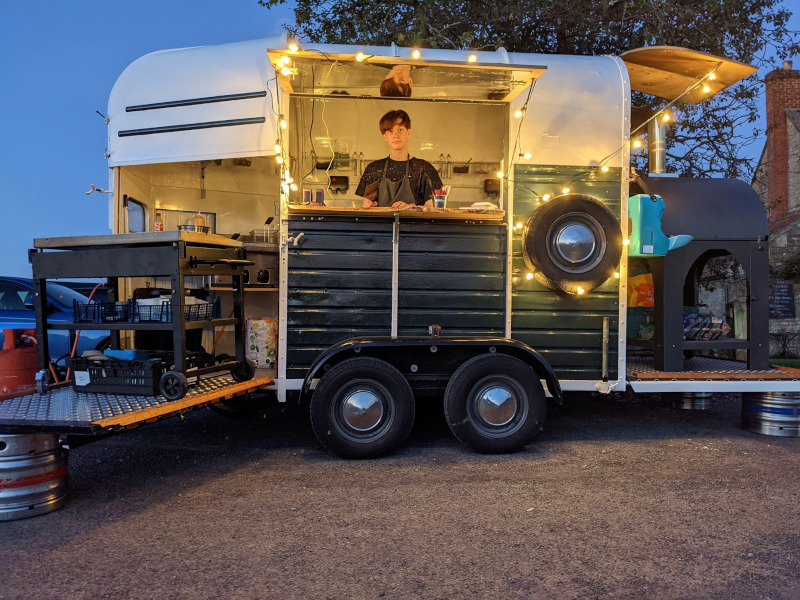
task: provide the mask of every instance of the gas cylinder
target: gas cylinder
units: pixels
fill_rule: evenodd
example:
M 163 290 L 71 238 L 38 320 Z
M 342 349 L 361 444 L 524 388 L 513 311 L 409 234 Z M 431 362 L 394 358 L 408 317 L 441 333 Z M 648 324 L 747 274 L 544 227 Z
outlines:
M 0 350 L 0 396 L 26 391 L 35 391 L 35 376 L 38 366 L 35 330 L 19 329 L 3 329 L 4 340 L 2 350 Z

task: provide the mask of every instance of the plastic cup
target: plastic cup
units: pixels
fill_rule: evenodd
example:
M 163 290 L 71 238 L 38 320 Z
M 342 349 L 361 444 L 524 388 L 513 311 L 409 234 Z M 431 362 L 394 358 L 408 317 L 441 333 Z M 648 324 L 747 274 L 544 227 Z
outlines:
M 438 209 L 444 209 L 446 204 L 446 200 L 447 196 L 445 195 L 435 195 L 434 198 L 434 207 Z

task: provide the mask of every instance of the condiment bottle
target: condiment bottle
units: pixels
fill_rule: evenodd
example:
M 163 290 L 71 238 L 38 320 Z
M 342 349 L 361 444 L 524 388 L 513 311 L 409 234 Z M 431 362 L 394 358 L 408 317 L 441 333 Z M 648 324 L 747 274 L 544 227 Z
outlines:
M 153 226 L 153 231 L 162 231 L 164 230 L 164 226 L 161 214 L 161 212 L 157 210 Z
M 199 212 L 194 216 L 193 223 L 195 227 L 204 227 L 205 225 L 205 219 L 203 215 Z

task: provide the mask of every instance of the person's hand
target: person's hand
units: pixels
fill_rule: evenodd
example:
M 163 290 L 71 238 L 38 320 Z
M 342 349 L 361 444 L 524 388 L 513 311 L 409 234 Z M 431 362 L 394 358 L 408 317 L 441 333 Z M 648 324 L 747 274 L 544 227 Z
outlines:
M 400 209 L 408 207 L 409 205 L 404 202 L 401 201 L 397 201 L 392 204 L 392 208 L 396 208 Z
M 364 198 L 362 204 L 362 208 L 370 208 L 375 207 L 377 206 L 377 202 L 373 200 L 367 199 L 369 198 Z

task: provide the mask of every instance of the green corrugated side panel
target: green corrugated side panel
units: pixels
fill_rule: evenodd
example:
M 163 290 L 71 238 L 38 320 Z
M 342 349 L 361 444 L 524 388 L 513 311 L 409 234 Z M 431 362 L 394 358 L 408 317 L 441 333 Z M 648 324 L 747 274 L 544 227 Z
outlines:
M 506 227 L 502 224 L 488 224 L 448 222 L 403 221 L 400 227 L 398 304 L 398 335 L 428 335 L 428 325 L 440 325 L 444 335 L 484 336 L 502 336 L 504 331 Z
M 298 247 L 290 246 L 288 257 L 289 273 L 287 347 L 287 377 L 301 378 L 317 355 L 336 342 L 350 337 L 369 335 L 391 335 L 391 308 L 392 220 L 376 218 L 326 217 L 321 220 L 292 216 L 289 221 L 289 235 L 305 234 Z M 398 335 L 428 335 L 428 325 L 440 325 L 445 335 L 504 336 L 506 227 L 502 224 L 465 224 L 449 222 L 410 221 L 401 223 L 399 252 Z
M 609 318 L 609 339 L 608 356 L 609 378 L 616 379 L 618 375 L 619 281 L 613 278 L 582 296 L 559 294 L 526 277 L 527 269 L 522 254 L 521 229 L 514 229 L 512 265 L 513 280 L 512 311 L 512 337 L 530 345 L 542 354 L 562 379 L 595 380 L 600 379 L 602 364 L 602 329 L 604 316 Z M 612 169 L 606 174 L 590 168 L 519 166 L 515 167 L 514 196 L 514 222 L 523 224 L 540 204 L 543 195 L 559 196 L 563 187 L 570 187 L 570 193 L 586 194 L 602 202 L 616 215 L 620 215 L 620 169 Z
M 341 340 L 360 335 L 390 335 L 391 303 L 392 220 L 384 218 L 362 219 L 356 222 L 346 218 L 293 216 L 288 221 L 290 235 L 305 234 L 298 245 L 290 245 L 288 253 L 287 350 L 287 378 L 302 378 L 313 361 L 321 352 Z

